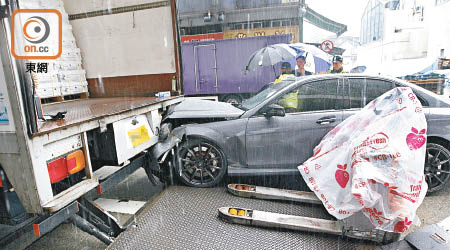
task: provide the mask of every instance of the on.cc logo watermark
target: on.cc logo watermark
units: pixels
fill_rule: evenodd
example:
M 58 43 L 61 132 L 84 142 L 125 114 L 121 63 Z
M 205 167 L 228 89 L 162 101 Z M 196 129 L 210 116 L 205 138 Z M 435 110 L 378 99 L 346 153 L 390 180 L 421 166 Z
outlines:
M 11 26 L 11 50 L 13 57 L 20 59 L 56 59 L 62 54 L 62 17 L 60 12 L 55 9 L 20 9 L 13 12 Z

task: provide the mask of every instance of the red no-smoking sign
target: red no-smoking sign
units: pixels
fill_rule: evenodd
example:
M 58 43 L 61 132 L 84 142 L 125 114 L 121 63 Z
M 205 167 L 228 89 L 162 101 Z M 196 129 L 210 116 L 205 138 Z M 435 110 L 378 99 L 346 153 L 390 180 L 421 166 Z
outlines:
M 328 40 L 324 41 L 323 41 L 320 47 L 323 51 L 328 53 L 332 51 L 334 47 L 334 45 L 332 41 Z

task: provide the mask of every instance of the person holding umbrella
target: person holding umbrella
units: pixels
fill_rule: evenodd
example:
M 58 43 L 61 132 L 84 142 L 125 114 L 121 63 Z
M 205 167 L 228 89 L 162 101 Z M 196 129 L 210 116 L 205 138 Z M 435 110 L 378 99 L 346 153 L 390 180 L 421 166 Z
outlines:
M 312 75 L 312 72 L 306 71 L 304 67 L 305 67 L 306 61 L 306 57 L 302 55 L 297 55 L 296 57 L 297 67 L 298 67 L 296 72 L 296 76 L 303 76 Z
M 282 71 L 281 75 L 284 75 L 289 74 L 293 75 L 294 73 L 292 69 L 291 64 L 288 62 L 283 62 L 281 66 L 281 73 Z

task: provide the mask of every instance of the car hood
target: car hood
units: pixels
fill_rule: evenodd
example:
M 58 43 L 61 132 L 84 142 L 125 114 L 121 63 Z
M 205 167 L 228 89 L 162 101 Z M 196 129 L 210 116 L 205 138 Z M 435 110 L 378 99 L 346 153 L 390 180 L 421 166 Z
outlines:
M 228 103 L 213 101 L 194 99 L 187 99 L 182 102 L 174 107 L 169 113 L 166 118 L 174 119 L 181 118 L 237 118 L 242 115 L 244 111 Z

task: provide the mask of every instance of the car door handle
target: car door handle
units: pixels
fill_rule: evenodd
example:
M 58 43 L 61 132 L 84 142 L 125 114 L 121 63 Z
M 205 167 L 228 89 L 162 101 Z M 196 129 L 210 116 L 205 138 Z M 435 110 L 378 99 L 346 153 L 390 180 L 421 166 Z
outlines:
M 321 118 L 315 122 L 318 124 L 328 124 L 332 123 L 336 121 L 336 117 L 332 116 L 328 117 L 325 117 Z

